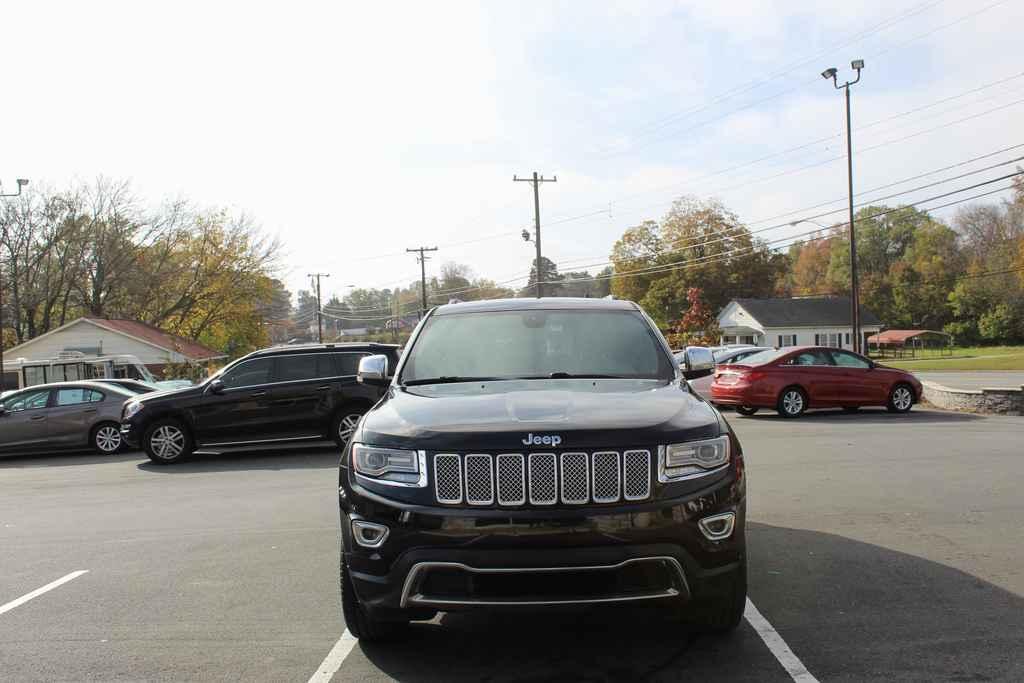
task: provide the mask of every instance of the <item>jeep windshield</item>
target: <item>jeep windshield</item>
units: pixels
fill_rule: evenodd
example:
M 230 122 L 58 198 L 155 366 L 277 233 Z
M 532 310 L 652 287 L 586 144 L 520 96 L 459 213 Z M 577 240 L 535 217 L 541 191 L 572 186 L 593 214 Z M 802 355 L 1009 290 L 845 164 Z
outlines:
M 428 320 L 411 349 L 400 378 L 401 383 L 409 385 L 489 380 L 640 379 L 671 381 L 674 376 L 672 361 L 644 317 L 636 311 L 606 310 L 517 310 L 435 315 Z

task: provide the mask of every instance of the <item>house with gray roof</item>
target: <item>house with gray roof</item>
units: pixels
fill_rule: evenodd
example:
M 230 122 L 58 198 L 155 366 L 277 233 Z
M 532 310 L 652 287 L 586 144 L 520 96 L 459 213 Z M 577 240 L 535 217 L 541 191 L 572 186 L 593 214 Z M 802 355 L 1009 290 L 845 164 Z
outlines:
M 804 297 L 757 299 L 740 298 L 730 301 L 718 315 L 718 324 L 721 331 L 721 344 L 743 343 L 779 347 L 803 345 L 818 345 L 852 349 L 851 300 L 845 296 L 810 296 Z M 883 324 L 874 313 L 861 305 L 860 310 L 861 333 L 864 339 L 881 331 Z M 861 348 L 867 348 L 865 341 Z

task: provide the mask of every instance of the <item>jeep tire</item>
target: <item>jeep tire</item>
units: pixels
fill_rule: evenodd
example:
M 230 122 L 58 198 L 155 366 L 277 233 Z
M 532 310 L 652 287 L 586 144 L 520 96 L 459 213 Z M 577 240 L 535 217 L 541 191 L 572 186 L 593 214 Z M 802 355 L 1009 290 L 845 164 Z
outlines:
M 358 599 L 343 555 L 340 560 L 340 588 L 342 612 L 346 627 L 351 634 L 358 639 L 367 642 L 395 639 L 407 629 L 408 621 L 385 621 L 376 619 L 369 615 Z

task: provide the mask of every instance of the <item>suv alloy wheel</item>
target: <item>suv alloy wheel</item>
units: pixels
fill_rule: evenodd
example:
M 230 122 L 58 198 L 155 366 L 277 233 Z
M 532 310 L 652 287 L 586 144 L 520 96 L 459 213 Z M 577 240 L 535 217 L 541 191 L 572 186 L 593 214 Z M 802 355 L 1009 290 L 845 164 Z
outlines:
M 185 427 L 179 422 L 175 420 L 159 420 L 147 430 L 143 443 L 147 454 L 152 461 L 159 464 L 169 464 L 178 461 L 191 454 L 193 449 L 192 440 Z
M 350 407 L 341 410 L 333 421 L 332 433 L 332 437 L 340 447 L 344 448 L 347 444 L 355 430 L 362 416 L 362 412 Z

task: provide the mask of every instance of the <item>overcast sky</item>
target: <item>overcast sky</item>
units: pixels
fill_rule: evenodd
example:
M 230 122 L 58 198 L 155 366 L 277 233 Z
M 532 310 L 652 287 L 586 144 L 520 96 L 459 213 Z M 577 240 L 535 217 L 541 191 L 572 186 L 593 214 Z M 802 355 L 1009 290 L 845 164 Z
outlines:
M 4 77 L 0 108 L 0 179 L 10 191 L 17 176 L 59 185 L 100 174 L 131 179 L 137 192 L 153 203 L 181 193 L 203 204 L 247 211 L 284 244 L 284 277 L 292 291 L 305 286 L 307 271 L 331 272 L 326 291 L 344 294 L 344 285 L 390 286 L 417 278 L 419 268 L 405 247 L 440 245 L 429 270 L 451 261 L 470 264 L 476 273 L 502 281 L 528 272 L 533 251 L 517 234 L 533 222 L 530 185 L 512 182 L 513 174 L 557 175 L 559 182 L 542 187 L 545 255 L 567 268 L 606 261 L 611 246 L 626 227 L 661 216 L 680 193 L 717 197 L 756 229 L 779 222 L 766 220 L 834 199 L 841 209 L 847 180 L 843 153 L 843 97 L 818 75 L 831 65 L 847 78 L 853 57 L 868 62 L 854 99 L 855 179 L 862 191 L 1023 143 L 1024 77 L 1024 3 L 1014 0 L 761 1 L 393 2 L 37 2 L 4 2 L 0 11 L 0 49 Z M 1024 154 L 1023 148 L 869 195 L 865 199 L 900 191 Z M 1000 174 L 995 170 L 904 196 L 914 201 Z M 804 226 L 765 232 L 773 240 L 808 229 Z

